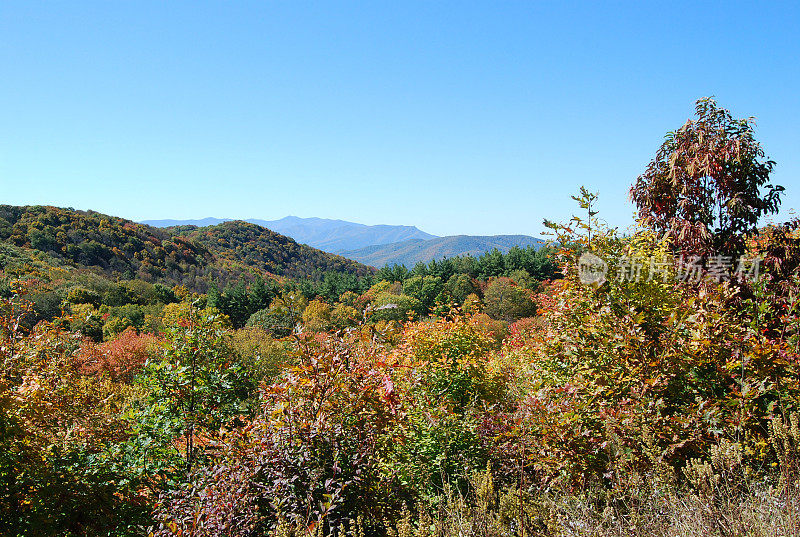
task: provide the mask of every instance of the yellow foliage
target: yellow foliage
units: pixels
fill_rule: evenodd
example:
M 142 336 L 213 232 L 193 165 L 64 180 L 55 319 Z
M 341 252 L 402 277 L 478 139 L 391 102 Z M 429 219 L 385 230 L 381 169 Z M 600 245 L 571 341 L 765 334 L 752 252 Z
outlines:
M 310 302 L 303 312 L 302 317 L 303 323 L 307 330 L 316 331 L 325 331 L 330 327 L 331 321 L 331 309 L 329 305 L 321 300 L 317 299 Z

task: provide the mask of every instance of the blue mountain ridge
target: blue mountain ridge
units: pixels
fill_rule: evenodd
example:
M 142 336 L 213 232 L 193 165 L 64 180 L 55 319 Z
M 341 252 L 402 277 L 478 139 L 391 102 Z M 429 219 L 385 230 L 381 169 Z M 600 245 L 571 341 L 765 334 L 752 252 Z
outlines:
M 394 225 L 368 225 L 341 220 L 312 217 L 306 218 L 288 216 L 278 220 L 248 219 L 244 221 L 261 226 L 289 237 L 298 242 L 366 264 L 377 267 L 396 264 L 412 267 L 418 263 L 450 257 L 469 255 L 477 256 L 495 249 L 504 253 L 513 247 L 540 247 L 545 243 L 541 239 L 524 235 L 471 236 L 465 235 L 438 237 L 420 230 L 414 226 Z M 208 217 L 203 219 L 185 220 L 166 219 L 160 220 L 146 220 L 141 223 L 157 227 L 163 227 L 191 225 L 201 227 L 212 226 L 232 220 Z

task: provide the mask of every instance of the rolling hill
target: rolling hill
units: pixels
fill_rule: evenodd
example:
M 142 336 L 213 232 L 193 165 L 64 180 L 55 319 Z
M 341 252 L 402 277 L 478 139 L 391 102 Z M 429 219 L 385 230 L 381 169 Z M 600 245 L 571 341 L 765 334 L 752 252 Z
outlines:
M 83 211 L 47 206 L 20 206 L 0 205 L 0 244 L 10 246 L 0 251 L 0 271 L 22 273 L 33 264 L 24 261 L 27 257 L 41 259 L 42 267 L 58 265 L 69 268 L 90 270 L 112 278 L 138 278 L 148 282 L 185 285 L 192 290 L 204 292 L 212 280 L 222 284 L 241 279 L 270 274 L 294 278 L 315 278 L 327 271 L 364 275 L 372 270 L 354 261 L 316 249 L 262 227 L 242 221 L 231 221 L 208 227 L 183 226 L 162 229 L 91 211 Z
M 207 249 L 215 256 L 217 263 L 226 266 L 242 265 L 265 272 L 289 276 L 294 278 L 309 277 L 321 272 L 331 271 L 345 273 L 364 275 L 370 272 L 368 268 L 349 259 L 313 248 L 259 225 L 243 221 L 228 221 L 217 225 L 193 229 L 187 233 L 183 233 L 188 240 Z
M 296 241 L 328 252 L 335 253 L 348 250 L 354 250 L 375 245 L 381 245 L 415 239 L 430 239 L 436 237 L 413 226 L 393 225 L 368 225 L 340 220 L 317 218 L 303 218 L 291 216 L 276 220 L 247 219 L 246 222 L 258 225 L 292 238 Z M 185 226 L 190 225 L 201 227 L 215 225 L 230 221 L 230 219 L 209 218 L 194 220 L 145 220 L 140 223 L 157 227 Z
M 469 255 L 478 256 L 495 248 L 504 253 L 516 246 L 524 248 L 530 246 L 537 248 L 543 245 L 544 241 L 533 237 L 521 235 L 474 236 L 458 235 L 423 240 L 415 239 L 384 245 L 377 245 L 350 251 L 341 252 L 341 255 L 365 264 L 377 267 L 397 264 L 412 267 L 420 262 L 427 263 L 433 260 Z

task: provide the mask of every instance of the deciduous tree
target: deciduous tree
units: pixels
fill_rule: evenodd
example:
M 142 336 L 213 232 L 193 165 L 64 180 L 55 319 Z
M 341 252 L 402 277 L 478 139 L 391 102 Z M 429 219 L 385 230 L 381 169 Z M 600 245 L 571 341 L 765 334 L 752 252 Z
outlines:
M 783 187 L 770 184 L 769 177 L 775 163 L 765 157 L 764 151 L 755 138 L 753 118 L 736 120 L 728 110 L 719 107 L 712 98 L 703 98 L 696 102 L 696 119 L 689 119 L 678 131 L 670 132 L 654 158 L 629 191 L 644 224 L 669 236 L 676 250 L 692 255 L 738 254 L 744 250 L 744 237 L 755 230 L 761 216 L 777 212 Z

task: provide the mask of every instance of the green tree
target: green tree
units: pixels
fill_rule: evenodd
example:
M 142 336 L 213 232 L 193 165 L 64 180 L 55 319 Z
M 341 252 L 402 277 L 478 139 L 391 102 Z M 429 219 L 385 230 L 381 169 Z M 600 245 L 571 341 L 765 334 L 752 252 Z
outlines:
M 162 359 L 148 362 L 138 380 L 148 395 L 133 416 L 135 433 L 133 442 L 138 448 L 143 461 L 156 461 L 165 467 L 158 468 L 161 472 L 168 470 L 170 460 L 174 460 L 174 442 L 182 436 L 183 444 L 179 452 L 189 472 L 203 453 L 208 439 L 216 436 L 223 424 L 242 411 L 240 403 L 251 395 L 252 387 L 242 367 L 230 358 L 236 356 L 223 323 L 214 315 L 207 315 L 192 309 L 186 321 L 169 327 Z M 156 457 L 149 453 L 154 449 L 158 450 Z M 204 439 L 203 444 L 198 444 L 197 439 Z M 147 469 L 147 463 L 142 462 L 141 466 Z
M 250 290 L 249 305 L 251 313 L 259 310 L 268 307 L 277 294 L 277 284 L 272 280 L 270 280 L 268 285 L 262 277 L 258 277 Z
M 407 279 L 403 282 L 403 294 L 407 295 L 414 298 L 419 301 L 420 307 L 418 313 L 422 315 L 427 313 L 434 306 L 436 297 L 444 287 L 440 278 L 435 276 L 414 276 Z
M 502 276 L 505 272 L 505 262 L 503 254 L 496 248 L 491 251 L 484 254 L 478 259 L 478 270 L 479 276 L 485 279 L 493 277 Z
M 387 265 L 376 273 L 375 277 L 376 281 L 384 280 L 394 282 L 401 282 L 409 276 L 410 272 L 404 265 L 395 264 L 391 266 Z
M 484 297 L 485 311 L 490 317 L 511 322 L 521 318 L 535 315 L 536 307 L 528 291 L 517 285 L 509 278 L 501 277 L 492 281 L 486 291 Z
M 164 304 L 169 304 L 177 301 L 174 291 L 168 287 L 158 283 L 153 286 L 153 290 L 154 298 L 157 302 Z
M 465 299 L 471 294 L 476 293 L 477 289 L 471 277 L 466 274 L 455 274 L 446 282 L 445 286 L 451 297 L 459 304 L 463 304 Z

